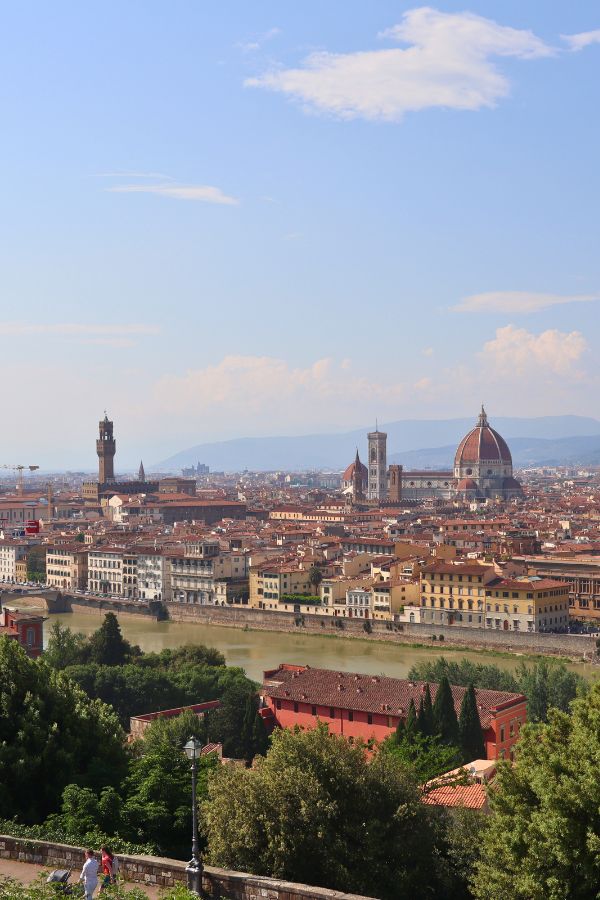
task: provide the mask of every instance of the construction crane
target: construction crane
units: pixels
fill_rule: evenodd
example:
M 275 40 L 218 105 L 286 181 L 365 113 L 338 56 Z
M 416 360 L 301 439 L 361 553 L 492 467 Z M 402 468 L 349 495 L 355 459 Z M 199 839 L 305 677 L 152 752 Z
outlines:
M 39 469 L 39 465 L 24 465 L 20 464 L 18 465 L 0 464 L 0 469 L 8 469 L 17 472 L 17 492 L 19 496 L 23 496 L 24 471 L 27 470 L 31 472 L 35 471 Z

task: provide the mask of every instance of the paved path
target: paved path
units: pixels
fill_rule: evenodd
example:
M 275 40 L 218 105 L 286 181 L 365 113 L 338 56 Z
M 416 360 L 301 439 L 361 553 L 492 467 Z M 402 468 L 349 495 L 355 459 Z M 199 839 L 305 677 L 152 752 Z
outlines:
M 8 876 L 24 884 L 28 884 L 37 880 L 41 872 L 47 870 L 40 866 L 7 859 L 0 859 L 0 876 Z M 160 888 L 158 886 L 129 883 L 125 883 L 125 888 L 138 888 L 143 890 L 151 900 L 158 900 Z M 75 883 L 79 876 L 79 870 L 74 870 L 70 878 L 71 883 Z M 98 897 L 98 891 L 95 896 Z

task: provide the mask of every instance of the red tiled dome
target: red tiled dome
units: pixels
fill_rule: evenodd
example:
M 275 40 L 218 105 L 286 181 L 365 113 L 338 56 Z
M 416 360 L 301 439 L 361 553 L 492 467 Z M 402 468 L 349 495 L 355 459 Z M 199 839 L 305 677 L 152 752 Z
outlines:
M 455 458 L 455 466 L 459 467 L 482 462 L 494 462 L 512 466 L 512 458 L 508 446 L 502 437 L 493 429 L 489 425 L 483 407 L 477 425 L 465 436 L 459 445 Z
M 354 476 L 355 467 L 356 463 L 354 462 L 348 466 L 344 472 L 342 477 L 342 481 L 347 482 L 351 482 Z M 363 480 L 365 483 L 368 478 L 368 470 L 366 465 L 359 461 L 359 470 Z

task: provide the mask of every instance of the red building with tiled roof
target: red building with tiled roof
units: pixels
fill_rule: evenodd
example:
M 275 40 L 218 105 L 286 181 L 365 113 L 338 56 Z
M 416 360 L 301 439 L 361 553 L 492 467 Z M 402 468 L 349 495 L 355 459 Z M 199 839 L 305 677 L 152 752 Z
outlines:
M 341 734 L 349 738 L 381 741 L 394 732 L 400 720 L 406 718 L 411 699 L 417 709 L 427 683 L 393 678 L 315 668 L 297 665 L 281 664 L 278 669 L 264 671 L 263 693 L 266 707 L 263 716 L 272 726 L 314 728 L 319 721 L 327 724 L 331 733 Z M 526 699 L 522 694 L 477 689 L 476 693 L 487 759 L 509 758 L 526 718 Z M 458 716 L 466 687 L 451 686 L 456 711 Z M 438 684 L 430 684 L 431 697 L 435 700 Z
M 28 656 L 34 659 L 41 655 L 43 648 L 43 627 L 44 617 L 33 613 L 17 611 L 8 607 L 0 608 L 0 636 L 4 636 L 17 641 L 26 651 Z

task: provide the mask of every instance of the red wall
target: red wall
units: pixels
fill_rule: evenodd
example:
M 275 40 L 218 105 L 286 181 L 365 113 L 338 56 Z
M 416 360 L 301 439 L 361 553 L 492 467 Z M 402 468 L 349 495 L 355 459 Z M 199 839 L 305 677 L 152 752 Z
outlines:
M 400 717 L 374 713 L 370 724 L 366 712 L 351 712 L 336 707 L 332 718 L 330 708 L 317 705 L 314 714 L 312 704 L 305 702 L 298 702 L 296 712 L 294 701 L 287 699 L 275 700 L 270 697 L 265 697 L 267 704 L 272 711 L 276 724 L 283 728 L 292 728 L 297 725 L 306 729 L 314 728 L 319 720 L 328 725 L 330 733 L 341 734 L 347 737 L 362 738 L 366 741 L 373 739 L 381 742 L 396 729 Z M 487 759 L 495 759 L 502 758 L 502 751 L 508 760 L 512 748 L 518 738 L 520 727 L 526 720 L 526 708 L 523 702 L 511 706 L 499 712 L 497 716 L 492 715 L 491 726 L 483 732 Z M 500 741 L 501 726 L 504 726 L 504 741 Z M 513 726 L 513 736 L 510 728 L 511 722 Z M 353 715 L 353 722 L 349 719 Z

